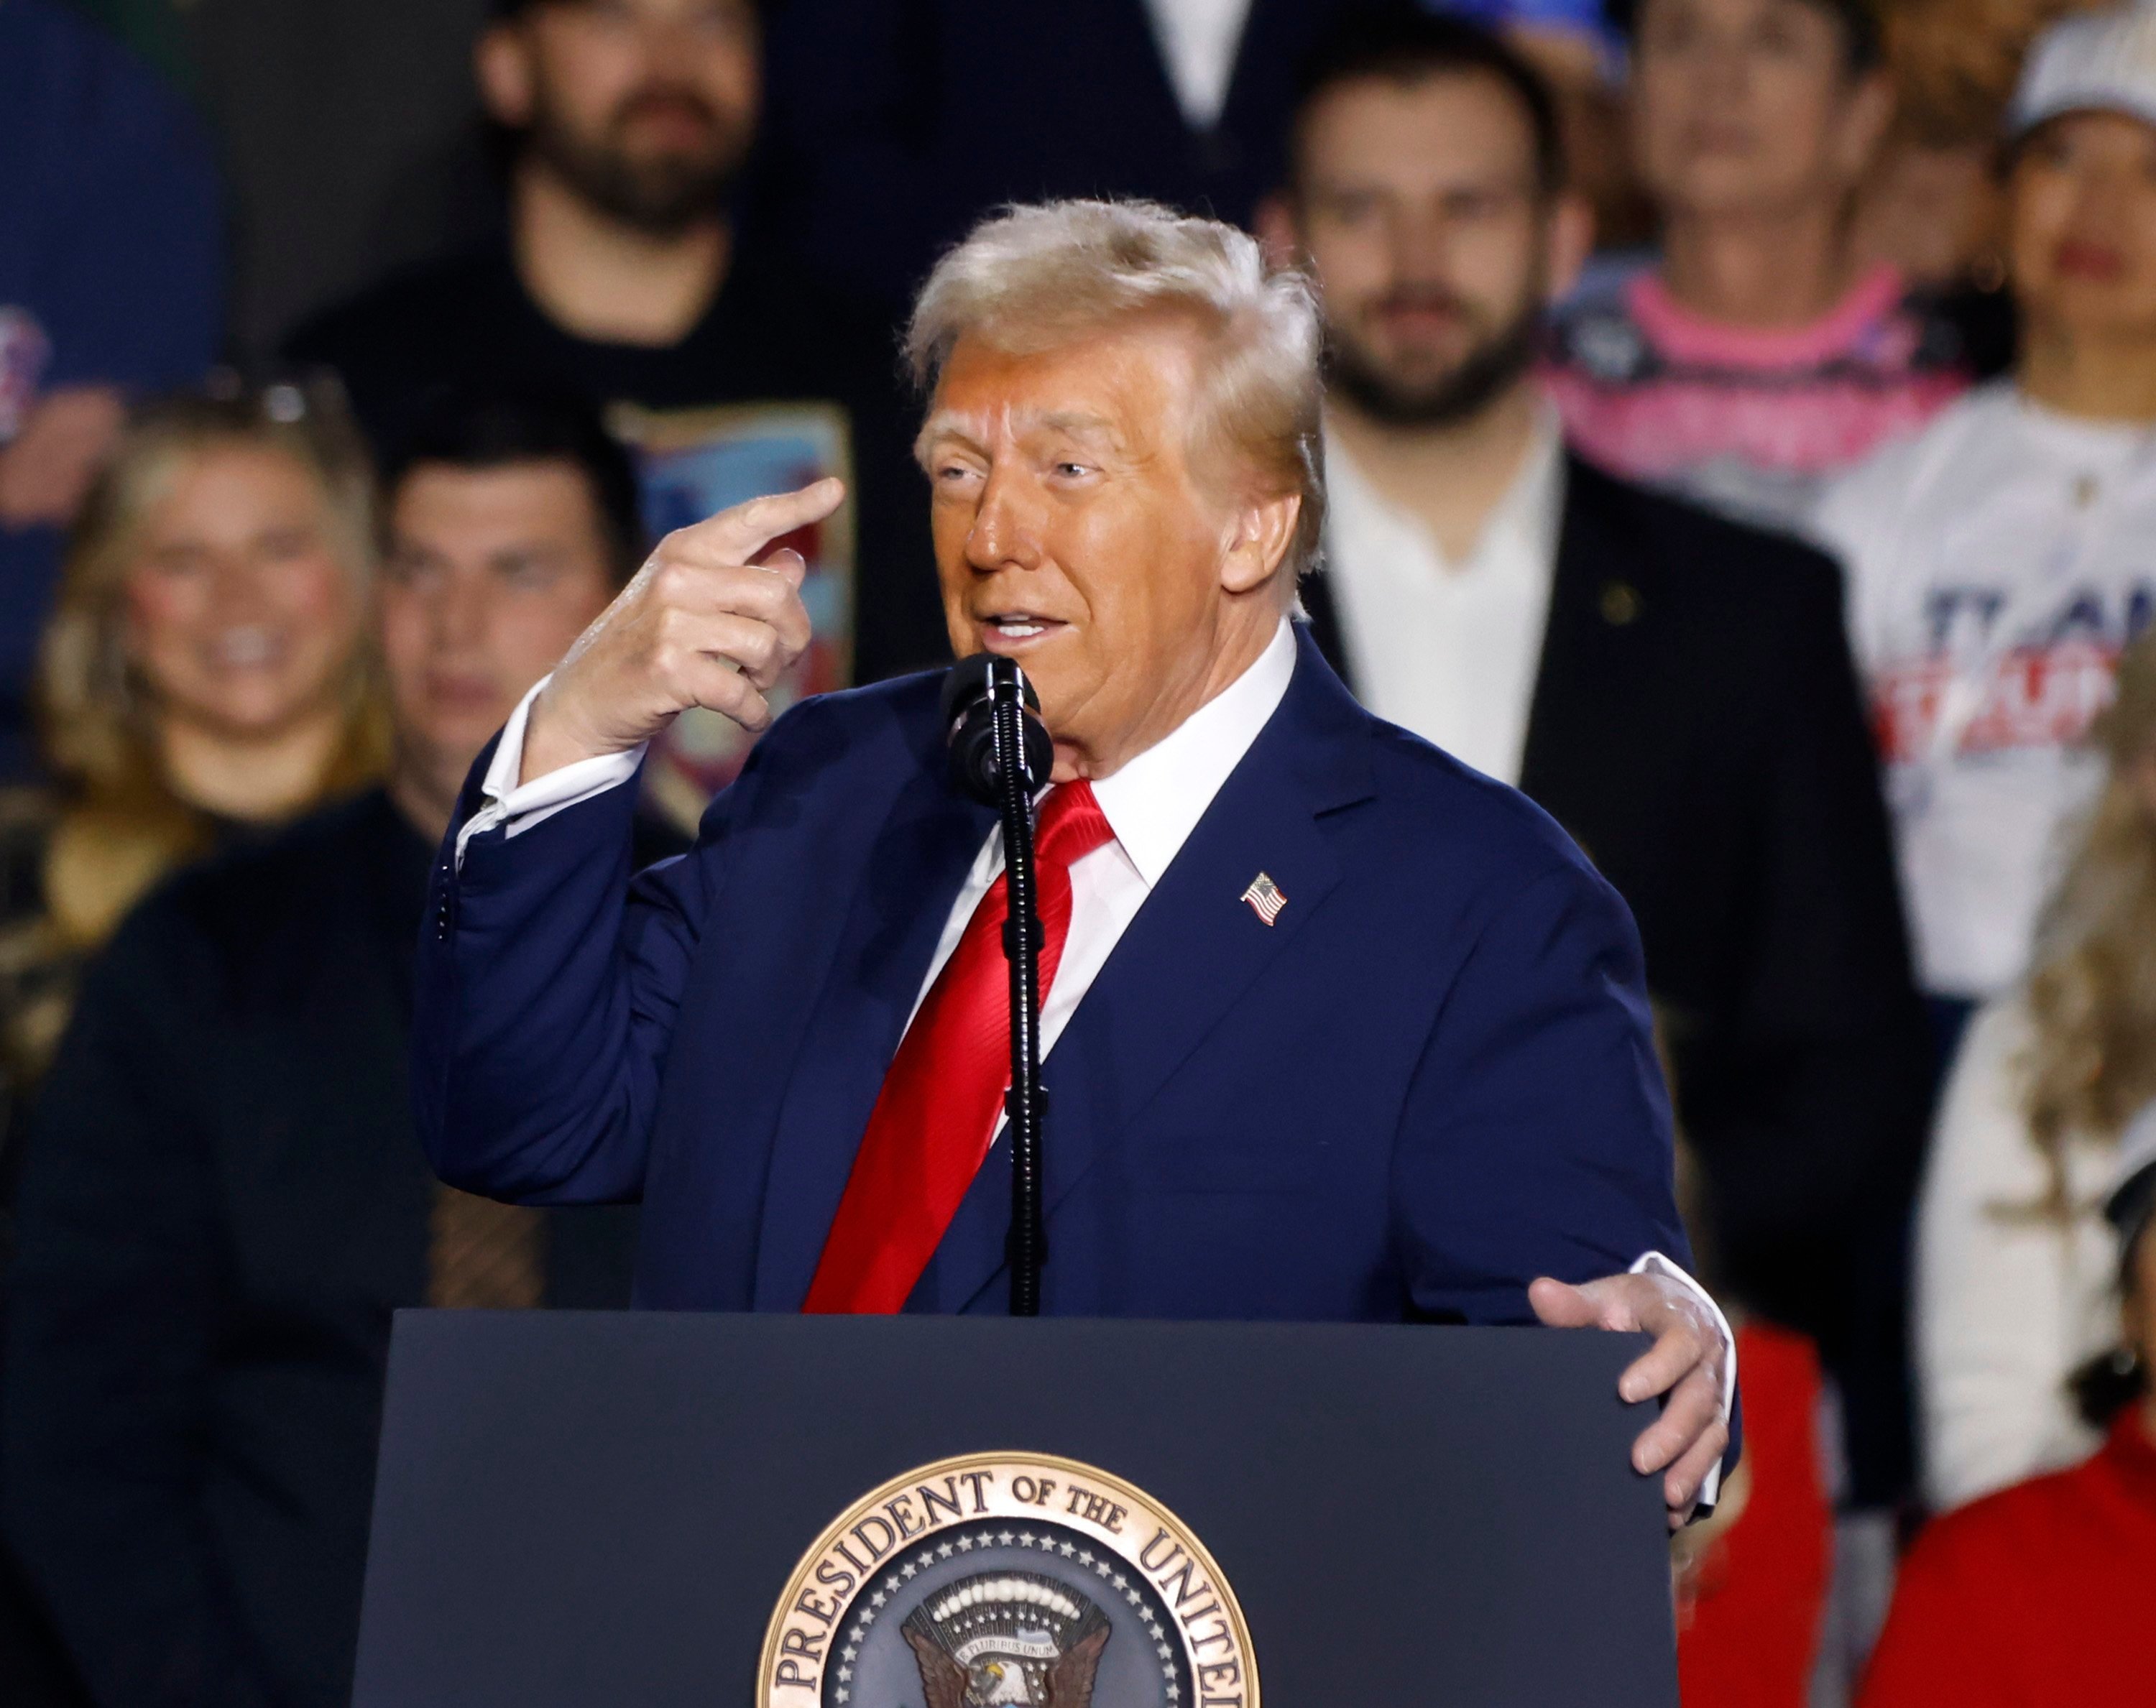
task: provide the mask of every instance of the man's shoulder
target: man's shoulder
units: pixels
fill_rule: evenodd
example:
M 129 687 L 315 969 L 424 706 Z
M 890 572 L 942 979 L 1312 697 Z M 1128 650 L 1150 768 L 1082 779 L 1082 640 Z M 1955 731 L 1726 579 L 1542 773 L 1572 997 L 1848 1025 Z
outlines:
M 1484 774 L 1411 731 L 1363 712 L 1373 790 L 1368 856 L 1375 864 L 1416 889 L 1439 890 L 1433 880 L 1440 873 L 1471 888 L 1507 892 L 1568 873 L 1600 887 L 1603 882 L 1579 848 L 1551 815 L 1515 787 Z
M 754 777 L 766 790 L 880 772 L 911 772 L 937 762 L 943 737 L 938 713 L 944 671 L 936 669 L 893 678 L 865 686 L 812 695 L 787 710 L 757 741 L 745 777 Z
M 819 694 L 798 703 L 776 722 L 760 744 L 827 743 L 833 738 L 864 738 L 888 734 L 910 739 L 935 732 L 945 669 L 914 672 L 858 687 Z
M 2010 434 L 2019 410 L 2011 383 L 2000 380 L 1977 387 L 1944 407 L 1917 431 L 1894 440 L 1838 477 L 1828 486 L 1820 505 L 1820 530 L 1850 561 L 1862 557 L 1864 546 L 1875 543 L 1912 505 L 1926 497 L 1928 471 L 1944 472 L 1964 467 L 1969 454 Z
M 1571 460 L 1566 528 L 1581 532 L 1567 547 L 1638 572 L 1652 583 L 1640 589 L 1643 608 L 1650 602 L 1671 605 L 1685 626 L 1709 629 L 1720 643 L 1743 649 L 1772 647 L 1789 623 L 1825 624 L 1841 633 L 1842 574 L 1835 560 L 1816 545 L 1795 535 L 1738 519 L 1630 481 L 1576 457 Z

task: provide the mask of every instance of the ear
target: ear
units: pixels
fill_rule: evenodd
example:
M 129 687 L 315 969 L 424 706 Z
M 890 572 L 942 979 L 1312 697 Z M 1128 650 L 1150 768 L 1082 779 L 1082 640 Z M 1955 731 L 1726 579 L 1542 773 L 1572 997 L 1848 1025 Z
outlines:
M 1594 249 L 1595 221 L 1593 208 L 1585 197 L 1568 191 L 1558 193 L 1548 215 L 1548 300 L 1554 305 L 1571 293 Z
M 1884 69 L 1872 69 L 1855 80 L 1847 95 L 1840 134 L 1836 141 L 1836 162 L 1846 182 L 1853 185 L 1861 181 L 1875 160 L 1894 116 L 1896 100 L 1892 82 Z
M 1220 567 L 1220 583 L 1230 594 L 1246 594 L 1268 583 L 1278 572 L 1293 542 L 1302 503 L 1301 494 L 1289 494 L 1250 501 L 1238 512 Z
M 474 69 L 482 103 L 490 118 L 509 129 L 522 129 L 530 123 L 534 103 L 535 71 L 526 30 L 515 22 L 494 24 L 482 32 L 474 46 Z
M 1301 258 L 1302 246 L 1290 194 L 1285 190 L 1277 190 L 1265 197 L 1259 204 L 1254 215 L 1253 229 L 1268 266 L 1281 267 L 1294 264 Z

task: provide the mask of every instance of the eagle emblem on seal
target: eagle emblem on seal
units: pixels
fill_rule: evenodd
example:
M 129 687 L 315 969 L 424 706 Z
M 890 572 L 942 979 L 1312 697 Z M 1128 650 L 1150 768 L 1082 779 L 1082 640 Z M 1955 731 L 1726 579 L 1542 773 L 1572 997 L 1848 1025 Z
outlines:
M 1096 1673 L 1113 1628 L 1097 1606 L 1065 1584 L 1035 1572 L 989 1573 L 967 1577 L 914 1610 L 902 1628 L 916 1657 L 928 1708 L 999 1708 L 999 1705 L 1022 1705 L 1022 1708 L 1090 1708 Z

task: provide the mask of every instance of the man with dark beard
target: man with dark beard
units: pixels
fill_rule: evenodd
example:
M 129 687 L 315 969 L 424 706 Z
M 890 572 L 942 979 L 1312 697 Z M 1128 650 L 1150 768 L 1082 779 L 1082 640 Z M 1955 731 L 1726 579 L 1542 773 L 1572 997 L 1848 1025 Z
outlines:
M 820 467 L 777 456 L 773 485 L 792 486 L 820 472 L 846 473 L 857 504 L 853 675 L 861 680 L 941 662 L 947 649 L 898 392 L 891 333 L 737 230 L 729 205 L 757 128 L 762 95 L 761 20 L 751 0 L 495 0 L 495 17 L 476 44 L 475 65 L 483 103 L 508 144 L 506 230 L 488 244 L 394 276 L 299 330 L 285 352 L 295 364 L 335 368 L 377 444 L 392 445 L 444 388 L 480 393 L 536 385 L 572 391 L 603 407 L 634 406 L 632 434 L 679 450 L 688 436 L 732 430 L 741 419 L 711 412 L 753 403 L 788 432 L 834 408 L 844 413 Z M 751 495 L 705 493 L 694 514 Z M 652 515 L 660 533 L 676 519 Z
M 1349 27 L 1317 65 L 1294 131 L 1290 184 L 1262 212 L 1268 242 L 1305 254 L 1323 282 L 1333 363 L 1327 410 L 1327 563 L 1301 590 L 1318 640 L 1368 705 L 1532 797 L 1563 824 L 1630 904 L 1642 934 L 1684 1129 L 1703 1164 L 1703 1244 L 1741 1301 L 1817 1339 L 1843 1391 L 1860 1496 L 1891 1499 L 1908 1474 L 1898 1256 L 1924 1126 L 1927 1049 L 1910 975 L 1884 809 L 1844 633 L 1835 566 L 1808 548 L 1614 480 L 1568 454 L 1532 372 L 1543 306 L 1566 288 L 1590 244 L 1589 216 L 1564 190 L 1550 98 L 1510 51 L 1465 23 L 1410 13 Z

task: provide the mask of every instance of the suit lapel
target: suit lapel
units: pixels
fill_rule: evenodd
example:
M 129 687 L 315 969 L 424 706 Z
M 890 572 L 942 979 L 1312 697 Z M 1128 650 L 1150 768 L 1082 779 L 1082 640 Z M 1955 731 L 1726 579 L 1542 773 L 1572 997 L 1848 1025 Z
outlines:
M 1094 1165 L 1104 1139 L 1129 1129 L 1176 1072 L 1229 1018 L 1245 992 L 1312 921 L 1341 874 L 1319 817 L 1370 793 L 1367 716 L 1356 707 L 1306 633 L 1299 632 L 1296 672 L 1281 705 L 1233 772 L 1114 949 L 1044 1068 L 1050 1102 L 1044 1132 L 1045 1203 L 1049 1216 Z M 999 1143 L 937 1254 L 937 1304 L 962 1310 L 1000 1278 L 1008 1211 L 1008 1151 Z M 1287 899 L 1270 926 L 1240 897 L 1262 871 Z
M 862 879 L 840 931 L 820 997 L 803 1034 L 776 1128 L 764 1199 L 752 1304 L 758 1309 L 797 1310 L 807 1292 L 869 1118 L 957 893 L 994 822 L 993 813 L 957 797 L 946 782 L 939 744 L 902 788 L 861 864 Z

